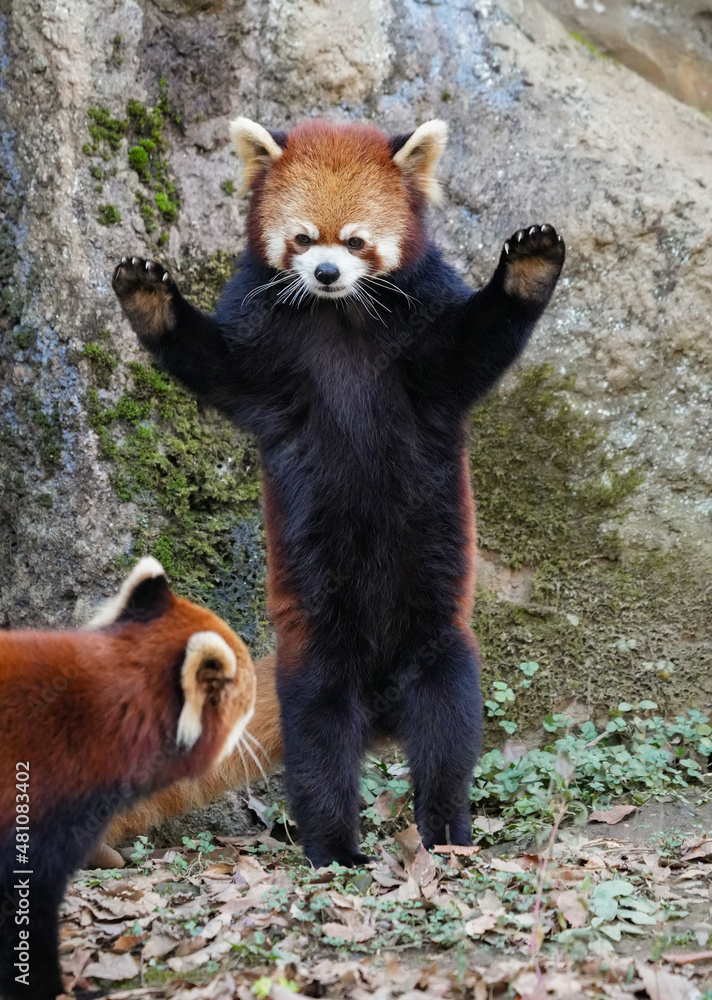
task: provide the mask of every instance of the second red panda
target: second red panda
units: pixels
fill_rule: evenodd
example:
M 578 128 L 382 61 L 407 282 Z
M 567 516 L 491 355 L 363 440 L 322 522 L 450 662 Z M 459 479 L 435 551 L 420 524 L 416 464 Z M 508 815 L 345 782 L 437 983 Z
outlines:
M 53 1000 L 63 989 L 58 958 L 58 911 L 70 874 L 85 861 L 115 813 L 177 781 L 202 774 L 236 747 L 254 711 L 256 675 L 246 646 L 216 615 L 172 594 L 162 567 L 153 559 L 143 559 L 134 569 L 115 598 L 102 608 L 87 630 L 76 632 L 0 632 L 0 996 L 5 1000 Z

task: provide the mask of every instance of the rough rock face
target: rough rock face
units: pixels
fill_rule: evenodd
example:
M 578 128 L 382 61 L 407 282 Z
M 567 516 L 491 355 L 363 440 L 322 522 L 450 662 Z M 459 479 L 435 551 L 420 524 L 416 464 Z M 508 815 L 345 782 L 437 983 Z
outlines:
M 153 550 L 185 590 L 207 600 L 239 626 L 257 650 L 270 643 L 265 627 L 257 461 L 253 446 L 154 373 L 122 318 L 109 288 L 112 265 L 126 252 L 158 255 L 185 274 L 181 283 L 203 304 L 213 303 L 241 244 L 244 214 L 237 165 L 227 142 L 227 121 L 238 112 L 278 128 L 310 115 L 371 120 L 397 133 L 437 115 L 451 122 L 451 142 L 442 167 L 447 204 L 433 215 L 434 234 L 474 286 L 489 277 L 503 240 L 524 223 L 551 221 L 565 234 L 569 252 L 564 278 L 521 366 L 473 421 L 473 479 L 479 507 L 484 583 L 476 623 L 489 671 L 516 679 L 519 660 L 537 660 L 543 668 L 521 716 L 577 699 L 584 709 L 651 694 L 667 705 L 709 700 L 712 689 L 710 368 L 712 364 L 712 125 L 705 117 L 581 44 L 533 0 L 477 0 L 454 5 L 402 0 L 347 4 L 334 0 L 248 0 L 238 4 L 157 0 L 0 0 L 0 162 L 1 408 L 0 417 L 0 625 L 59 624 L 82 621 L 91 602 L 110 592 L 126 557 Z
M 569 29 L 606 54 L 616 59 L 679 99 L 707 112 L 712 111 L 712 5 L 706 0 L 608 0 L 543 0 L 544 6 L 556 14 Z

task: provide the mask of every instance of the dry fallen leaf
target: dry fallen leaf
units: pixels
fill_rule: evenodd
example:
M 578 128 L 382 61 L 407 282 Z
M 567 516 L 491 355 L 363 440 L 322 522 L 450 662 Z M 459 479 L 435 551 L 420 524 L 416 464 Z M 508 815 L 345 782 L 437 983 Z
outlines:
M 619 805 L 609 809 L 596 811 L 591 813 L 588 818 L 588 822 L 601 822 L 609 825 L 613 825 L 618 823 L 636 811 L 638 807 L 634 805 Z
M 353 941 L 360 942 L 365 941 L 373 937 L 376 933 L 376 929 L 364 923 L 355 923 L 351 926 L 341 923 L 332 922 L 323 924 L 322 929 L 324 935 L 331 938 L 337 938 L 346 941 Z
M 406 795 L 395 796 L 393 792 L 388 789 L 383 789 L 378 795 L 373 803 L 372 807 L 381 820 L 391 820 L 396 816 L 406 800 Z
M 404 830 L 396 834 L 394 839 L 401 849 L 403 853 L 404 859 L 406 866 L 415 856 L 419 846 L 423 846 L 415 823 L 411 824 Z
M 498 871 L 513 874 L 522 874 L 525 870 L 518 862 L 510 859 L 493 858 L 490 862 L 490 867 L 491 867 Z
M 409 878 L 412 878 L 419 886 L 423 887 L 428 885 L 436 879 L 438 872 L 437 864 L 428 851 L 427 852 L 421 843 L 414 857 L 411 862 L 406 864 L 406 870 Z
M 236 982 L 231 974 L 227 973 L 214 978 L 207 986 L 197 988 L 191 987 L 176 994 L 173 1000 L 231 1000 L 236 994 Z
M 432 849 L 433 853 L 449 855 L 471 856 L 481 851 L 480 845 L 471 845 L 467 846 L 461 845 L 435 845 Z
M 121 954 L 101 953 L 96 961 L 89 964 L 84 970 L 84 975 L 89 978 L 95 978 L 116 981 L 132 979 L 139 974 L 139 965 L 130 954 Z
M 490 914 L 497 916 L 504 914 L 505 908 L 498 896 L 492 889 L 487 889 L 477 900 L 477 904 L 480 910 L 484 914 Z
M 160 958 L 166 955 L 176 948 L 180 942 L 173 937 L 166 934 L 156 933 L 151 936 L 142 949 L 142 956 L 144 963 L 153 958 Z
M 683 976 L 664 969 L 653 967 L 642 961 L 636 960 L 635 964 L 638 975 L 642 981 L 650 1000 L 698 1000 L 700 992 L 690 980 Z
M 682 858 L 683 861 L 688 861 L 712 855 L 712 838 L 704 838 L 696 843 L 687 841 L 682 846 L 688 848 Z
M 169 958 L 166 963 L 171 970 L 180 974 L 191 972 L 231 951 L 234 944 L 238 944 L 240 940 L 240 934 L 234 932 L 208 946 L 182 957 Z
M 494 929 L 497 924 L 497 918 L 492 914 L 488 913 L 466 922 L 465 927 L 465 931 L 468 936 L 473 937 L 479 936 L 490 930 Z
M 587 912 L 581 902 L 578 894 L 576 890 L 572 889 L 559 893 L 555 901 L 557 908 L 560 909 L 569 926 L 575 928 L 581 928 L 586 924 L 587 918 Z
M 122 935 L 115 940 L 113 947 L 113 952 L 120 953 L 129 952 L 148 937 L 148 932 L 141 935 Z
M 482 816 L 478 816 L 473 821 L 473 826 L 477 829 L 485 833 L 490 834 L 496 833 L 500 831 L 504 828 L 505 824 L 503 820 L 496 818 L 491 818 Z
M 241 876 L 250 888 L 252 888 L 264 882 L 270 877 L 268 872 L 264 870 L 257 860 L 250 856 L 245 856 L 240 858 L 235 867 L 235 872 Z

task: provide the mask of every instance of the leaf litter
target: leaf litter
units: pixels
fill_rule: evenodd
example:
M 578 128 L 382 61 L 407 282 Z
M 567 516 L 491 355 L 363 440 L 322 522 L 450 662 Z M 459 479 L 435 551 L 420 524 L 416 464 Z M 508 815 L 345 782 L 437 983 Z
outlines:
M 586 836 L 585 827 L 566 830 L 540 850 L 522 850 L 511 844 L 489 849 L 442 846 L 426 852 L 413 825 L 378 842 L 376 860 L 353 871 L 336 865 L 314 871 L 295 850 L 271 837 L 220 838 L 207 854 L 178 848 L 138 860 L 139 867 L 112 872 L 82 872 L 72 882 L 62 911 L 61 952 L 68 988 L 105 990 L 113 1000 L 135 1000 L 152 997 L 180 1000 L 288 999 L 296 993 L 364 1000 L 443 998 L 560 1000 L 712 1000 L 712 854 L 707 836 L 681 840 L 679 857 L 662 856 L 649 841 Z

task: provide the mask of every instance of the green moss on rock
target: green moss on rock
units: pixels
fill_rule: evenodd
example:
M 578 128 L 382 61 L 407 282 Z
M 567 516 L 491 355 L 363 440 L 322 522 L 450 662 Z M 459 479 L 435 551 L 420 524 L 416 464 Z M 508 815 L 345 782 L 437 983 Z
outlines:
M 130 99 L 126 104 L 126 119 L 113 118 L 108 108 L 89 108 L 89 132 L 93 142 L 84 145 L 84 152 L 92 156 L 98 155 L 107 160 L 120 152 L 123 137 L 129 138 L 129 146 L 126 152 L 128 166 L 136 173 L 141 184 L 151 192 L 150 198 L 140 189 L 135 193 L 147 234 L 157 231 L 159 217 L 167 225 L 179 218 L 180 198 L 165 156 L 168 146 L 165 136 L 166 119 L 179 122 L 179 117 L 170 104 L 165 84 L 161 83 L 160 99 L 152 109 L 136 99 Z M 119 211 L 110 205 L 100 205 L 98 220 L 107 225 L 120 221 Z M 89 171 L 100 182 L 116 172 L 116 166 L 110 173 L 93 163 Z M 159 244 L 166 242 L 165 233 L 160 233 Z
M 109 351 L 95 343 L 87 343 L 81 351 L 82 356 L 89 361 L 98 383 L 101 387 L 106 388 L 110 381 L 112 374 L 116 370 L 118 363 L 117 358 Z
M 118 224 L 121 220 L 121 215 L 118 209 L 114 205 L 107 203 L 98 205 L 98 221 L 103 225 L 111 225 Z
M 107 406 L 94 390 L 88 393 L 86 403 L 90 422 L 100 438 L 103 455 L 113 463 L 112 481 L 120 500 L 135 502 L 139 510 L 132 555 L 153 554 L 162 562 L 182 593 L 207 602 L 227 619 L 248 641 L 255 652 L 263 652 L 267 646 L 264 583 L 264 551 L 259 510 L 260 485 L 257 453 L 250 441 L 237 437 L 228 423 L 212 411 L 202 411 L 194 400 L 152 365 L 128 364 L 129 387 L 112 406 Z
M 122 139 L 128 127 L 128 121 L 124 119 L 113 118 L 108 108 L 92 107 L 88 109 L 89 124 L 88 129 L 92 141 L 82 148 L 87 155 L 101 155 L 104 159 L 108 159 L 119 150 Z
M 542 668 L 527 698 L 517 702 L 518 720 L 530 729 L 553 707 L 575 698 L 587 711 L 601 711 L 623 699 L 651 698 L 670 711 L 700 703 L 712 693 L 709 645 L 712 610 L 709 581 L 705 587 L 681 556 L 624 558 L 617 527 L 643 477 L 637 469 L 620 471 L 608 452 L 603 434 L 569 404 L 567 393 L 573 382 L 555 377 L 550 367 L 533 367 L 521 374 L 513 391 L 494 394 L 472 417 L 472 478 L 478 510 L 478 530 L 481 547 L 493 554 L 500 565 L 516 570 L 525 566 L 531 577 L 531 597 L 523 603 L 513 603 L 480 588 L 473 622 L 483 651 L 485 686 L 495 677 L 516 683 L 520 661 L 538 661 Z
M 149 159 L 149 155 L 146 149 L 142 145 L 137 145 L 130 148 L 128 152 L 128 157 L 129 165 L 138 175 L 142 182 L 146 183 L 150 183 L 150 174 L 148 169 Z
M 181 263 L 181 289 L 197 307 L 205 311 L 213 312 L 225 286 L 234 273 L 236 264 L 236 255 L 219 250 L 210 255 L 188 254 Z

